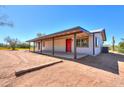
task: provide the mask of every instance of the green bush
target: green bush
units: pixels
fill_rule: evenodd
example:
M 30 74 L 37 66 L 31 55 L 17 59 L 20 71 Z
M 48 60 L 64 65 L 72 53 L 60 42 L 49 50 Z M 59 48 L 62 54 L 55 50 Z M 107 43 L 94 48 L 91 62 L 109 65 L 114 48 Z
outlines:
M 118 52 L 124 53 L 124 42 L 120 42 L 118 48 Z
M 118 47 L 117 44 L 114 48 L 114 51 L 118 51 Z M 111 47 L 110 45 L 109 50 L 113 50 L 112 45 Z
M 15 45 L 15 48 L 20 48 L 25 49 L 29 48 L 29 44 L 27 43 L 19 43 Z M 9 45 L 2 43 L 0 43 L 0 50 L 5 49 L 10 49 L 11 47 Z
M 118 48 L 118 52 L 124 53 L 124 49 L 122 48 Z
M 18 45 L 17 43 L 17 48 L 29 48 L 29 44 L 25 43 L 19 43 Z

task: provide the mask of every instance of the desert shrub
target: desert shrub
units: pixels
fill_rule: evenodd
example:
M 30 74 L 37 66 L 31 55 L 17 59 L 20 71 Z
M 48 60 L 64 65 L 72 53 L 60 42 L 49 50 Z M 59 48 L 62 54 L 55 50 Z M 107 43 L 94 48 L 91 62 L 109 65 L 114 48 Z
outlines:
M 124 53 L 124 49 L 120 48 L 118 48 L 118 52 Z
M 2 43 L 0 43 L 0 47 L 3 48 L 9 48 L 9 45 Z
M 124 42 L 120 42 L 119 45 L 119 47 L 124 49 Z
M 124 53 L 124 42 L 120 42 L 118 46 L 118 51 L 122 53 Z
M 116 45 L 115 44 L 114 51 L 118 51 L 118 46 Z M 111 46 L 110 45 L 109 50 L 113 50 L 113 47 Z

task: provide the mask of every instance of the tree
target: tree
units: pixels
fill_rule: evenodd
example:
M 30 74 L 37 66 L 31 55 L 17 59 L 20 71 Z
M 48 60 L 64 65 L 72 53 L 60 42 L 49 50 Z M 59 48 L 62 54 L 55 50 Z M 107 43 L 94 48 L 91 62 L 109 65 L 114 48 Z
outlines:
M 119 43 L 118 47 L 118 51 L 122 53 L 124 53 L 124 40 L 123 40 Z
M 124 39 L 122 37 L 122 41 L 119 43 L 119 47 L 123 49 L 124 49 Z
M 115 39 L 113 35 L 112 40 L 112 48 L 114 52 L 115 49 Z
M 7 15 L 0 12 L 0 26 L 8 26 L 13 27 L 14 25 L 12 24 L 14 23 L 8 20 L 9 17 Z M 0 9 L 4 7 L 2 6 L 0 6 Z
M 29 48 L 30 47 L 29 44 L 21 42 L 17 44 L 17 47 L 20 48 Z
M 120 39 L 124 42 L 124 38 Z
M 19 42 L 17 38 L 16 39 L 12 38 L 10 38 L 9 36 L 5 38 L 4 41 L 9 44 L 9 46 L 13 49 L 11 50 L 15 50 L 17 43 Z
M 37 33 L 37 37 L 41 37 L 45 35 L 46 34 L 41 33 Z

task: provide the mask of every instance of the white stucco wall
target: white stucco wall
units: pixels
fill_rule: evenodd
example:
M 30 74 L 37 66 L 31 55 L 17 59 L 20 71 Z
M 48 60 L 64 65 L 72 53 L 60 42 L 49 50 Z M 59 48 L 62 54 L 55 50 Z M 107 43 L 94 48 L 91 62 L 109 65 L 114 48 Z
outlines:
M 54 45 L 56 46 L 54 47 L 55 51 L 59 51 L 64 52 L 66 51 L 66 38 L 61 38 L 63 39 L 57 39 L 53 42 L 56 43 Z
M 102 40 L 102 36 L 101 33 L 95 33 L 95 38 L 97 38 L 98 39 L 98 47 L 95 47 L 95 55 L 97 55 L 100 54 L 103 46 L 103 40 Z M 94 39 L 94 40 L 96 40 Z M 94 42 L 96 42 L 94 41 Z
M 77 53 L 88 54 L 89 55 L 93 55 L 93 35 L 91 35 L 93 34 L 89 35 L 89 47 L 77 47 Z M 55 51 L 59 51 L 66 52 L 66 39 L 69 37 L 65 37 L 63 38 L 58 38 L 54 40 L 54 49 Z M 97 54 L 101 53 L 101 49 L 103 45 L 102 37 L 100 33 L 95 33 L 94 37 L 96 38 L 96 36 L 99 42 L 98 43 L 98 47 L 95 47 L 95 38 L 94 40 L 95 54 L 95 55 L 99 55 Z M 52 51 L 52 40 L 48 39 L 50 40 L 45 40 L 42 42 L 42 50 L 47 50 Z M 73 44 L 74 46 L 74 41 L 72 36 L 69 38 L 72 38 L 72 52 L 74 52 L 74 47 Z M 39 50 L 38 49 L 38 43 L 35 49 L 37 51 L 41 51 Z M 45 41 L 45 47 L 43 47 L 43 42 Z M 40 42 L 39 40 L 38 42 Z

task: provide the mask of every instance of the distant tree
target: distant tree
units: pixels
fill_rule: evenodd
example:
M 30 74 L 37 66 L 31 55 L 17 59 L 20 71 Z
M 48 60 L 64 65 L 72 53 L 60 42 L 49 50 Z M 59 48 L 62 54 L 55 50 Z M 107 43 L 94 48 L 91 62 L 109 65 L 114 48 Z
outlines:
M 124 42 L 120 42 L 119 45 L 119 47 L 124 49 Z
M 8 26 L 13 27 L 13 25 L 14 27 L 13 22 L 9 21 L 8 20 L 9 17 L 7 17 L 9 16 L 0 12 L 0 26 Z M 0 5 L 0 9 L 5 7 L 1 6 Z
M 20 42 L 20 43 L 17 44 L 17 47 L 20 48 L 29 48 L 30 47 L 29 44 Z
M 46 34 L 41 33 L 37 33 L 37 37 L 41 37 L 45 35 Z
M 0 43 L 0 47 L 8 47 L 8 45 L 3 43 Z
M 124 40 L 123 40 L 119 43 L 118 47 L 118 51 L 122 53 L 124 53 Z
M 124 41 L 124 38 L 120 39 L 123 41 Z
M 18 39 L 10 38 L 9 36 L 5 38 L 4 41 L 9 44 L 9 46 L 13 49 L 11 50 L 15 50 L 17 43 L 19 42 Z
M 119 47 L 124 49 L 124 40 L 123 38 L 121 42 L 119 42 Z
M 114 52 L 115 49 L 115 37 L 113 35 L 112 40 L 112 48 Z

